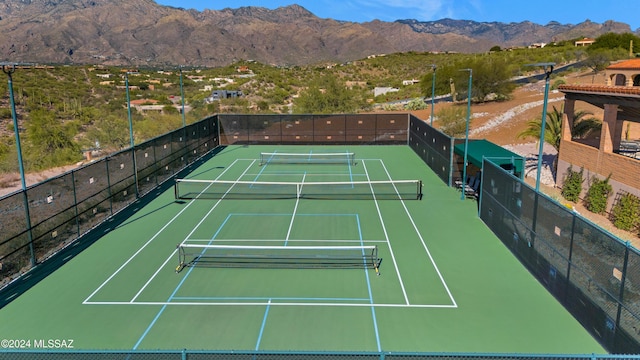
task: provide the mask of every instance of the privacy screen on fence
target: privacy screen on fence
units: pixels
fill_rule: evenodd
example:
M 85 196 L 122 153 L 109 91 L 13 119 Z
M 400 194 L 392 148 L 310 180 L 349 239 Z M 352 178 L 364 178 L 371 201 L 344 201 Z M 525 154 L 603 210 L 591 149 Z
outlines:
M 407 114 L 373 114 L 363 115 L 216 115 L 120 152 L 29 188 L 0 198 L 0 210 L 3 226 L 0 236 L 0 290 L 7 284 L 130 205 L 141 196 L 150 192 L 220 145 L 258 143 L 277 144 L 407 144 L 446 183 L 451 186 L 454 166 L 453 139 L 431 127 L 426 122 Z M 534 191 L 522 181 L 486 159 L 482 166 L 483 173 L 479 209 L 481 219 L 540 281 L 610 352 L 640 354 L 640 255 L 638 251 L 552 200 Z M 347 358 L 354 354 L 234 354 L 241 358 Z M 0 353 L 0 359 L 39 359 L 84 358 L 86 354 Z M 132 353 L 121 353 L 123 358 L 184 358 L 185 353 Z M 189 358 L 232 358 L 232 354 L 190 353 Z M 357 358 L 390 359 L 396 355 L 381 353 L 361 354 Z M 93 352 L 91 358 L 121 358 L 117 353 Z M 413 354 L 398 358 L 439 358 L 441 355 Z M 508 356 L 482 356 L 482 358 L 512 358 Z M 0 306 L 11 300 L 0 299 Z M 474 358 L 470 354 L 459 358 Z
M 536 192 L 526 184 L 489 161 L 484 161 L 480 213 L 481 218 L 514 254 L 565 307 L 597 338 L 611 351 L 618 353 L 640 353 L 640 335 L 638 328 L 640 321 L 640 254 L 638 250 L 626 244 L 549 198 Z

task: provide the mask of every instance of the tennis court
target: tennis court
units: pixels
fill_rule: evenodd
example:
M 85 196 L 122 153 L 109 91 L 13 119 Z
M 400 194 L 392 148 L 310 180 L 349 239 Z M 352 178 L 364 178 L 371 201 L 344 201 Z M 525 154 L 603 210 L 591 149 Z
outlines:
M 448 187 L 406 146 L 229 146 L 189 174 L 189 180 L 163 193 L 62 267 L 0 311 L 0 337 L 34 341 L 45 339 L 71 340 L 74 349 L 162 349 L 380 351 L 589 354 L 606 352 L 570 314 L 539 284 L 479 219 L 475 200 L 462 201 L 456 190 Z M 298 154 L 284 161 L 278 154 Z

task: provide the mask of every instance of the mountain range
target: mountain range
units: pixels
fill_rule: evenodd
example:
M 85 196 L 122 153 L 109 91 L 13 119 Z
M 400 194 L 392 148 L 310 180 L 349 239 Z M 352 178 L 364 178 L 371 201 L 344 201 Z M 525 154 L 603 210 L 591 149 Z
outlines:
M 0 61 L 10 62 L 114 65 L 125 66 L 162 66 L 177 65 L 210 67 L 226 65 L 239 60 L 252 60 L 275 65 L 302 65 L 326 62 L 342 62 L 364 58 L 370 55 L 412 51 L 423 52 L 485 52 L 495 45 L 502 48 L 527 46 L 536 43 L 546 43 L 583 37 L 595 37 L 608 32 L 632 32 L 629 25 L 609 20 L 602 24 L 586 21 L 576 25 L 553 22 L 543 25 L 530 22 L 507 23 L 444 19 L 436 21 L 398 20 L 393 22 L 375 21 L 359 23 L 320 18 L 297 4 L 272 10 L 260 7 L 199 11 L 159 5 L 154 0 L 0 0 Z

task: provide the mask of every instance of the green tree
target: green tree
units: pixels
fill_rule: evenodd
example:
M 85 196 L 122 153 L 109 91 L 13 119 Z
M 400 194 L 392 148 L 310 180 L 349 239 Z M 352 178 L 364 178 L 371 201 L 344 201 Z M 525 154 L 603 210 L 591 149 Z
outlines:
M 302 92 L 299 98 L 295 100 L 293 109 L 295 113 L 313 113 L 317 114 L 338 113 L 346 113 L 355 112 L 358 107 L 357 100 L 352 96 L 353 92 L 349 90 L 334 76 L 323 76 L 320 80 L 313 83 L 306 91 Z
M 637 36 L 631 33 L 614 33 L 610 32 L 602 35 L 596 38 L 596 42 L 588 47 L 587 51 L 590 52 L 598 51 L 602 49 L 614 49 L 618 48 L 628 51 L 631 43 L 636 44 L 640 44 L 640 37 Z
M 502 100 L 508 99 L 515 88 L 515 84 L 510 80 L 513 75 L 512 65 L 507 62 L 504 58 L 496 59 L 489 59 L 479 58 L 472 62 L 469 66 L 473 70 L 472 93 L 472 100 L 480 102 L 483 102 L 489 99 Z
M 609 50 L 605 49 L 598 49 L 600 50 L 591 51 L 588 56 L 583 62 L 583 64 L 592 70 L 594 76 L 599 72 L 604 70 L 609 64 L 611 59 L 611 55 Z M 593 83 L 593 77 L 592 80 Z
M 482 56 L 484 57 L 459 59 L 458 61 L 451 60 L 445 65 L 438 67 L 436 71 L 436 94 L 447 94 L 453 92 L 452 84 L 455 84 L 455 92 L 460 95 L 454 100 L 459 100 L 466 99 L 468 86 L 469 75 L 469 71 L 461 71 L 461 69 L 472 69 L 472 101 L 477 102 L 483 102 L 489 100 L 501 100 L 508 99 L 516 85 L 510 80 L 514 73 L 514 66 L 507 57 Z M 429 71 L 421 80 L 421 89 L 424 95 L 431 97 L 433 71 Z
M 88 131 L 87 138 L 93 143 L 98 142 L 101 148 L 119 150 L 128 146 L 130 142 L 129 135 L 129 127 L 127 118 L 113 114 L 109 114 L 100 118 L 95 122 L 93 127 Z
M 76 134 L 55 118 L 55 114 L 45 110 L 37 110 L 30 113 L 29 121 L 26 122 L 26 135 L 25 139 L 26 159 L 25 163 L 32 169 L 41 169 L 68 164 L 69 162 L 78 161 L 81 157 L 79 145 L 73 139 Z

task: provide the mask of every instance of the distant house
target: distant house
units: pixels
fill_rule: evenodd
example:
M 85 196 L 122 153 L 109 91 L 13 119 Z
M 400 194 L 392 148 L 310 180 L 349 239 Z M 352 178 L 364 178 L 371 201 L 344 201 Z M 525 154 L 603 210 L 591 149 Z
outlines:
M 210 97 L 206 98 L 206 101 L 209 103 L 214 101 L 218 101 L 222 99 L 235 98 L 243 96 L 243 94 L 241 90 L 213 90 Z
M 420 82 L 420 80 L 412 79 L 410 80 L 403 80 L 403 85 L 406 86 L 416 84 Z
M 548 44 L 544 43 L 534 43 L 530 45 L 529 44 L 529 48 L 543 48 Z
M 594 39 L 585 37 L 583 39 L 575 41 L 574 44 L 576 47 L 581 46 L 587 46 L 592 44 L 595 43 L 596 40 Z
M 632 59 L 623 61 L 613 64 L 606 68 L 605 73 L 607 86 L 619 86 L 636 87 L 640 86 L 640 59 Z
M 389 87 L 375 87 L 374 90 L 374 97 L 381 96 L 379 95 L 384 95 L 388 93 L 394 92 L 398 92 L 399 90 L 400 89 Z

